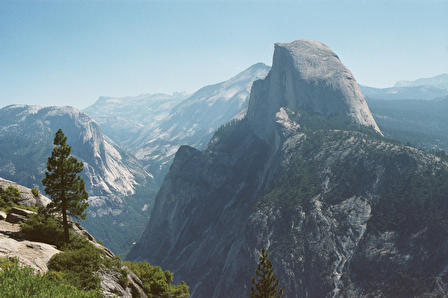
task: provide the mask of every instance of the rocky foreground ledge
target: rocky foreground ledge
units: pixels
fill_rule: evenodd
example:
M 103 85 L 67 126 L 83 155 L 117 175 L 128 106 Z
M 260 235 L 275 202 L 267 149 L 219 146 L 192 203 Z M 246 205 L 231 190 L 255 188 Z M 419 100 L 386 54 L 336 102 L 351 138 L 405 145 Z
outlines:
M 46 243 L 31 241 L 27 239 L 20 231 L 20 225 L 33 211 L 15 207 L 7 213 L 0 211 L 0 257 L 15 258 L 23 265 L 31 268 L 37 273 L 43 274 L 48 271 L 48 263 L 52 256 L 61 252 L 54 246 Z M 143 290 L 142 282 L 134 273 L 124 266 L 123 268 L 128 272 L 126 288 L 123 288 L 119 283 L 119 274 L 111 270 L 105 270 L 97 274 L 101 280 L 101 288 L 102 294 L 106 297 L 147 297 Z M 34 196 L 29 188 L 23 186 L 8 180 L 0 178 L 0 187 L 4 189 L 10 186 L 16 187 L 20 192 L 19 204 L 25 206 L 45 207 L 51 200 L 43 195 Z M 116 256 L 108 249 L 96 241 L 94 237 L 80 225 L 75 222 L 73 226 L 74 232 L 88 239 L 90 243 L 104 252 L 107 257 L 112 258 Z

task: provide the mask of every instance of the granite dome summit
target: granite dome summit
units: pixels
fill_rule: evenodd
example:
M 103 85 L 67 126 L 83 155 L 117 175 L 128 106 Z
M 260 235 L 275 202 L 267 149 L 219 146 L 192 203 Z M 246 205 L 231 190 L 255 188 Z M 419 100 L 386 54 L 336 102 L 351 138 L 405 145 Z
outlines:
M 272 127 L 266 119 L 275 120 L 275 116 L 282 107 L 295 112 L 302 110 L 327 116 L 347 116 L 353 123 L 374 129 L 377 133 L 382 134 L 373 117 L 362 93 L 353 75 L 344 65 L 336 54 L 326 45 L 320 42 L 311 40 L 297 40 L 290 43 L 276 43 L 274 52 L 272 69 L 266 79 L 254 83 L 249 103 L 248 116 L 258 132 L 262 134 L 269 133 Z

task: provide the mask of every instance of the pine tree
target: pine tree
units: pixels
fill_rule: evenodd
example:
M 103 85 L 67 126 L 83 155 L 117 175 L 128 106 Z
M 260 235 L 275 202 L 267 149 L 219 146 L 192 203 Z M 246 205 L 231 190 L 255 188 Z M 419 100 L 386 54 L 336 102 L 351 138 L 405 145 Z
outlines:
M 283 293 L 283 289 L 277 289 L 279 282 L 274 275 L 272 263 L 269 261 L 266 250 L 263 248 L 260 256 L 258 266 L 256 272 L 257 279 L 255 278 L 252 279 L 253 286 L 251 289 L 251 298 L 280 298 Z
M 56 134 L 53 142 L 54 146 L 51 156 L 48 159 L 45 177 L 42 182 L 45 187 L 45 192 L 52 198 L 52 202 L 46 208 L 51 212 L 58 212 L 62 214 L 65 242 L 70 242 L 68 216 L 75 218 L 80 218 L 84 219 L 86 215 L 84 212 L 88 205 L 87 200 L 89 195 L 85 190 L 85 185 L 83 179 L 78 175 L 83 169 L 83 163 L 78 161 L 77 159 L 70 155 L 71 151 L 71 147 L 66 143 L 67 139 L 60 128 Z

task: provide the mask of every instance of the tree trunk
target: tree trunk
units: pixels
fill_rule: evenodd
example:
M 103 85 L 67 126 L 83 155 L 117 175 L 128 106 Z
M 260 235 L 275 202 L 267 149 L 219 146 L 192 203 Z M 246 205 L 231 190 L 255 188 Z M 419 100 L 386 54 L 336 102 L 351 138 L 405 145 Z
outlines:
M 68 243 L 69 243 L 70 239 L 69 238 L 69 228 L 67 218 L 66 210 L 64 207 L 62 211 L 63 220 L 64 234 L 65 242 Z

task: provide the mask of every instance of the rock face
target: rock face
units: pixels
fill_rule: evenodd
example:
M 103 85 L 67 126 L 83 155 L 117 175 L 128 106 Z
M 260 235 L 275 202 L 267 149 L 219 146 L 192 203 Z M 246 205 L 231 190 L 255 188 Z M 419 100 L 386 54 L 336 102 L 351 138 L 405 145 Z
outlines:
M 136 159 L 122 151 L 111 140 L 104 136 L 98 124 L 87 115 L 71 107 L 49 107 L 12 105 L 0 109 L 0 176 L 30 187 L 38 187 L 43 192 L 41 181 L 44 176 L 47 160 L 53 148 L 53 140 L 56 132 L 60 127 L 68 139 L 68 144 L 72 146 L 72 155 L 84 162 L 84 170 L 81 174 L 85 182 L 89 197 L 88 219 L 85 223 L 92 233 L 116 251 L 133 242 L 140 231 L 133 232 L 147 220 L 147 215 L 142 209 L 145 203 L 129 197 L 135 196 L 137 189 L 146 191 L 151 184 L 151 175 L 144 170 Z M 132 236 L 119 238 L 115 243 L 110 234 L 118 231 L 123 235 Z M 134 221 L 122 220 L 120 216 L 133 218 Z
M 272 70 L 265 80 L 255 82 L 252 88 L 247 117 L 219 129 L 203 152 L 185 145 L 181 146 L 158 194 L 149 223 L 140 240 L 127 257 L 136 260 L 144 259 L 173 271 L 177 279 L 188 282 L 193 297 L 243 297 L 249 295 L 260 249 L 266 248 L 286 297 L 352 297 L 383 296 L 388 297 L 443 296 L 448 288 L 448 224 L 445 219 L 448 212 L 448 161 L 415 149 L 386 141 L 374 121 L 354 79 L 327 46 L 313 41 L 297 41 L 292 43 L 276 45 Z
M 48 271 L 47 263 L 53 255 L 61 252 L 53 246 L 45 243 L 30 241 L 22 238 L 23 235 L 20 232 L 20 223 L 27 218 L 25 217 L 35 212 L 13 207 L 6 216 L 6 213 L 2 212 L 5 216 L 0 216 L 0 257 L 17 257 L 21 263 L 32 268 L 38 272 L 44 273 Z M 12 181 L 7 180 L 0 177 L 0 186 L 3 190 L 10 186 L 16 187 L 19 191 L 18 204 L 26 206 L 45 207 L 51 200 L 41 194 L 37 197 L 32 194 L 31 189 L 23 186 Z
M 43 273 L 47 272 L 48 270 L 47 264 L 53 255 L 61 252 L 53 246 L 48 244 L 43 243 L 24 240 L 22 241 L 18 241 L 5 235 L 1 232 L 5 229 L 4 222 L 0 221 L 0 257 L 16 258 L 15 257 L 19 259 L 20 263 L 32 268 L 36 271 Z
M 50 201 L 50 199 L 40 194 L 38 196 L 34 196 L 32 193 L 30 188 L 23 186 L 12 181 L 7 180 L 0 177 L 0 188 L 5 189 L 6 189 L 10 186 L 16 187 L 19 191 L 19 199 L 18 203 L 21 205 L 28 206 L 45 207 Z

